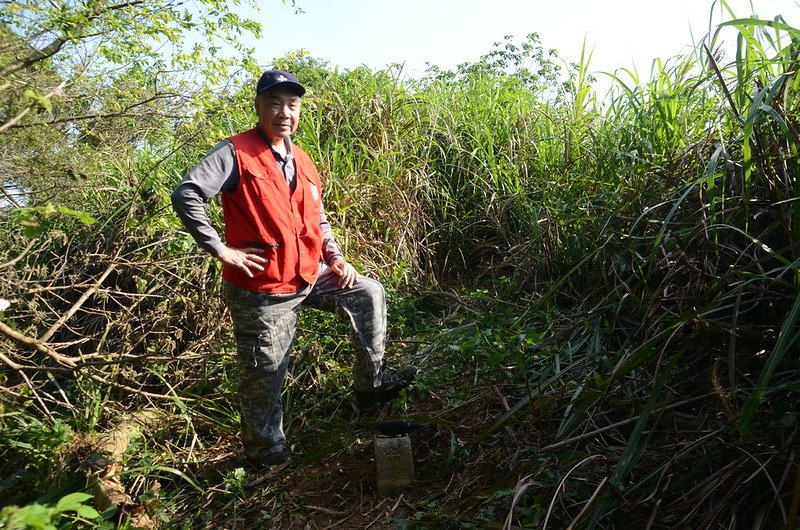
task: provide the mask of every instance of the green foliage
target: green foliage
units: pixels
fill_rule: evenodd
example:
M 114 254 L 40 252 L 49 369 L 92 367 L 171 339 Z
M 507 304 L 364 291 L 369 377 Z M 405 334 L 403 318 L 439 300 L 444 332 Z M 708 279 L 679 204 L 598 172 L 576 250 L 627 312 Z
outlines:
M 225 490 L 235 495 L 242 497 L 245 495 L 245 490 L 246 474 L 243 468 L 237 467 L 226 475 L 224 482 Z
M 215 0 L 205 0 L 188 5 L 170 0 L 120 3 L 109 1 L 73 1 L 46 2 L 27 0 L 4 6 L 0 27 L 0 121 L 3 180 L 1 186 L 26 192 L 29 207 L 48 201 L 83 210 L 95 205 L 91 195 L 96 188 L 136 186 L 144 174 L 134 164 L 141 151 L 148 151 L 160 158 L 193 138 L 183 126 L 213 98 L 215 91 L 240 72 L 256 70 L 245 36 L 260 34 L 260 25 L 238 15 L 233 9 L 241 2 L 221 3 Z M 205 80 L 199 83 L 192 81 L 198 74 Z
M 55 225 L 58 217 L 72 217 L 86 225 L 90 225 L 95 223 L 96 219 L 87 213 L 79 211 L 63 206 L 57 207 L 50 203 L 48 203 L 42 206 L 17 208 L 14 212 L 17 217 L 17 223 L 23 227 L 23 234 L 29 238 L 36 238 L 46 232 Z
M 91 496 L 85 493 L 77 492 L 62 497 L 54 506 L 39 504 L 33 504 L 22 507 L 8 506 L 0 509 L 0 528 L 11 530 L 77 530 L 82 528 L 109 529 L 114 528 L 113 523 L 107 522 L 103 523 L 101 514 L 87 503 Z
M 59 468 L 68 445 L 73 438 L 73 430 L 61 419 L 49 424 L 24 411 L 3 413 L 0 421 L 2 426 L 3 436 L 0 440 L 0 452 L 3 456 L 4 463 L 2 468 L 8 477 L 0 486 L 0 493 L 4 492 L 12 498 L 24 491 L 28 494 L 51 483 Z

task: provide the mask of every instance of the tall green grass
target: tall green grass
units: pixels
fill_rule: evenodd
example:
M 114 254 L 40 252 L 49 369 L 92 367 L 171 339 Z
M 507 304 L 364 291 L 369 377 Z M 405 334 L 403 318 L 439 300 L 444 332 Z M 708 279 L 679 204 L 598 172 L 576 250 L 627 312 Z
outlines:
M 787 411 L 799 403 L 795 386 L 798 306 L 797 259 L 798 32 L 780 19 L 739 18 L 725 22 L 703 40 L 692 55 L 655 61 L 648 79 L 624 68 L 615 74 L 610 98 L 602 103 L 586 94 L 588 64 L 578 64 L 563 83 L 531 76 L 520 57 L 532 50 L 500 48 L 484 60 L 404 86 L 394 82 L 376 101 L 404 101 L 392 116 L 404 126 L 376 129 L 376 111 L 369 126 L 353 127 L 349 116 L 330 124 L 339 144 L 349 146 L 351 157 L 328 158 L 326 173 L 354 178 L 336 199 L 347 205 L 348 225 L 357 233 L 382 215 L 385 194 L 413 197 L 415 209 L 397 213 L 419 233 L 391 244 L 414 245 L 431 260 L 431 267 L 413 270 L 430 284 L 491 285 L 500 297 L 519 292 L 557 330 L 569 329 L 571 370 L 559 378 L 572 388 L 562 405 L 556 441 L 584 434 L 594 417 L 631 426 L 615 431 L 625 450 L 610 457 L 614 467 L 608 483 L 617 494 L 602 494 L 589 509 L 584 520 L 649 519 L 704 526 L 716 515 L 738 513 L 739 520 L 780 522 L 792 503 L 774 489 L 761 489 L 792 467 L 783 451 L 713 470 L 700 487 L 680 480 L 673 488 L 662 479 L 671 473 L 697 473 L 705 458 L 728 463 L 747 439 L 775 440 L 786 433 Z M 723 429 L 713 443 L 690 442 L 678 460 L 663 460 L 659 446 L 682 434 L 664 423 L 674 412 L 695 417 L 701 429 Z M 374 108 L 376 96 L 358 92 L 366 81 L 350 79 L 334 91 L 356 98 L 339 102 L 346 108 Z M 723 30 L 736 29 L 734 57 L 717 55 Z M 679 496 L 700 495 L 710 512 L 686 511 Z M 386 171 L 380 157 L 396 151 L 409 155 L 395 171 Z M 557 356 L 564 335 L 552 332 L 548 348 Z M 620 498 L 637 509 L 623 517 Z M 328 109 L 311 119 L 328 123 Z M 768 502 L 767 513 L 748 506 Z M 337 166 L 336 159 L 364 164 Z M 717 493 L 724 483 L 734 494 Z M 536 376 L 550 380 L 546 368 Z M 338 153 L 331 145 L 319 152 Z

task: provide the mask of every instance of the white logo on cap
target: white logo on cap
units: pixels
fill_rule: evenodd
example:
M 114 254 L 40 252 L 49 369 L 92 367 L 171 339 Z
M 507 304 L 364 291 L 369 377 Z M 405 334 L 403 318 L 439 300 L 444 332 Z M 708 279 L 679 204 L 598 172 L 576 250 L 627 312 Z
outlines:
M 284 82 L 288 81 L 288 78 L 283 75 L 280 75 L 277 79 L 278 82 Z

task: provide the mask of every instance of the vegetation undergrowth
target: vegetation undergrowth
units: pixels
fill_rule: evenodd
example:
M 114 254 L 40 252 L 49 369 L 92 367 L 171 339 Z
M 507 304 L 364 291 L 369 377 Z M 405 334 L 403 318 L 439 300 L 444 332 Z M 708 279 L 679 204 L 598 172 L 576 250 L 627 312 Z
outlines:
M 606 100 L 595 95 L 588 60 L 566 66 L 532 34 L 518 44 L 510 36 L 481 58 L 446 72 L 433 66 L 422 79 L 406 80 L 398 69 L 338 71 L 300 51 L 275 60 L 275 66 L 296 72 L 308 88 L 297 142 L 320 164 L 330 220 L 342 247 L 361 271 L 385 282 L 390 298 L 388 357 L 393 364 L 413 362 L 422 368 L 418 379 L 398 402 L 374 415 L 359 414 L 350 390 L 351 354 L 346 327 L 333 316 L 307 311 L 302 316 L 284 395 L 287 433 L 297 458 L 290 468 L 255 470 L 244 461 L 237 445 L 236 361 L 215 262 L 202 257 L 170 211 L 167 196 L 186 170 L 220 139 L 253 125 L 250 86 L 258 71 L 236 34 L 257 27 L 210 1 L 202 23 L 169 2 L 133 3 L 126 8 L 66 3 L 58 13 L 37 2 L 21 2 L 0 15 L 0 129 L 3 157 L 0 266 L 0 429 L 0 528 L 166 527 L 171 528 L 297 527 L 478 528 L 796 528 L 800 499 L 797 447 L 798 374 L 797 161 L 800 32 L 781 19 L 738 18 L 720 1 L 726 21 L 713 27 L 691 55 L 655 61 L 648 80 L 621 68 Z M 376 495 L 372 425 L 399 416 L 423 425 L 412 434 L 417 480 L 403 495 L 385 500 Z M 186 32 L 210 30 L 213 16 L 245 58 L 243 71 L 211 71 L 201 51 L 181 48 Z M 175 47 L 171 65 L 159 63 L 151 45 L 169 40 Z M 93 508 L 98 487 L 120 494 L 109 506 Z M 723 38 L 734 36 L 733 57 L 725 57 Z M 80 53 L 103 60 L 77 62 Z

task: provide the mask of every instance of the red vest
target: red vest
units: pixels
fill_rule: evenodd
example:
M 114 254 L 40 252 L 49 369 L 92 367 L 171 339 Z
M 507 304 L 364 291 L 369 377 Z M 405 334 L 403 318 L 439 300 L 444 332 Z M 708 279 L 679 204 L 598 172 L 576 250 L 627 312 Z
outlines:
M 268 259 L 263 271 L 252 270 L 254 277 L 250 278 L 240 269 L 227 266 L 223 267 L 223 278 L 230 283 L 247 290 L 274 293 L 289 293 L 299 291 L 306 283 L 313 284 L 317 278 L 322 247 L 322 232 L 319 225 L 321 209 L 321 183 L 319 175 L 309 156 L 295 145 L 292 150 L 295 161 L 297 182 L 295 192 L 291 192 L 284 176 L 277 165 L 273 153 L 256 128 L 231 138 L 238 162 L 239 184 L 234 192 L 222 191 L 222 199 L 226 245 L 235 248 L 255 247 L 265 249 L 260 255 Z

